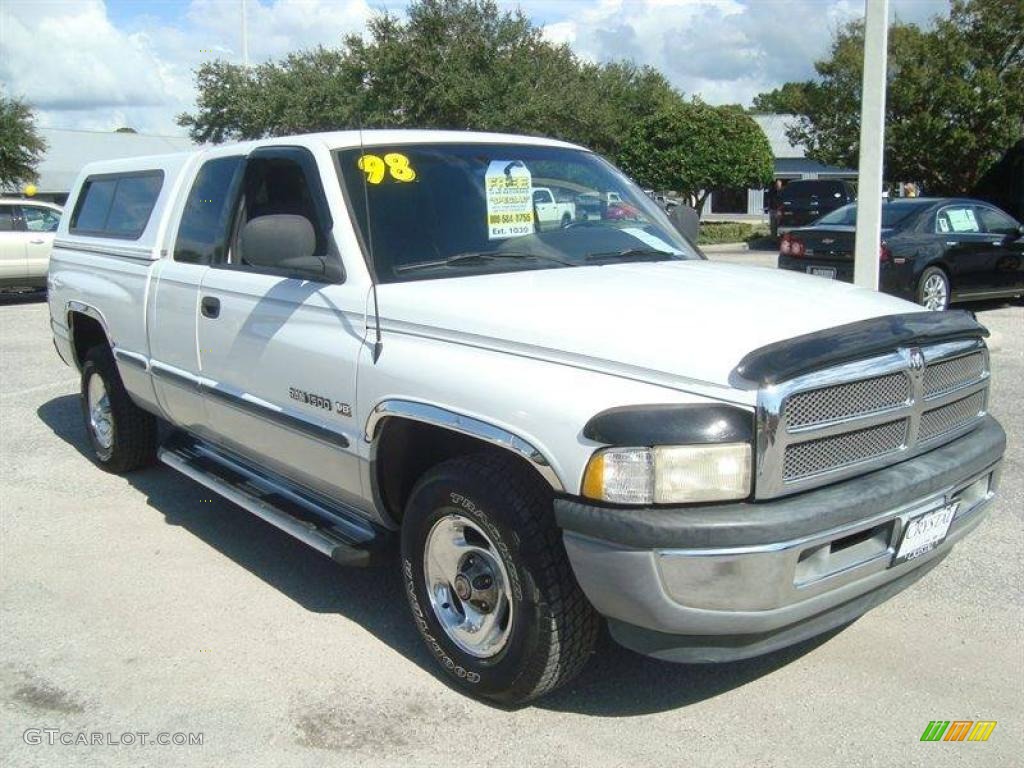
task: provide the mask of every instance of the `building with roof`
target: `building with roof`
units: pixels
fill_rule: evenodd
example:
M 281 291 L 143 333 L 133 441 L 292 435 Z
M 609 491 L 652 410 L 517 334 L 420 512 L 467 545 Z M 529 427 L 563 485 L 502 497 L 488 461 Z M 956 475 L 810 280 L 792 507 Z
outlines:
M 767 138 L 772 150 L 774 161 L 774 178 L 787 182 L 791 180 L 828 178 L 857 180 L 857 170 L 826 165 L 807 157 L 802 146 L 792 144 L 786 135 L 787 127 L 797 120 L 797 116 L 789 114 L 757 114 L 752 116 Z M 763 216 L 765 189 L 734 188 L 714 190 L 705 205 L 704 216 L 714 218 L 722 216 Z
M 106 160 L 186 151 L 195 148 L 193 142 L 187 136 L 170 136 L 122 132 L 109 132 L 85 130 L 40 128 L 38 132 L 47 145 L 43 158 L 37 167 L 36 198 L 63 204 L 66 200 L 75 179 L 83 166 L 93 161 Z M 18 189 L 9 191 L 17 194 L 23 191 Z

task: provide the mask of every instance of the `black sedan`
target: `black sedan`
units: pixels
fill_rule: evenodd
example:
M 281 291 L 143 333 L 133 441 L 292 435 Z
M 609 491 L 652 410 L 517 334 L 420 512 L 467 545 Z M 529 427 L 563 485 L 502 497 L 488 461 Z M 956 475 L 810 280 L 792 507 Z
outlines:
M 1024 226 L 997 208 L 978 200 L 958 198 L 908 198 L 884 202 L 882 210 L 882 238 L 879 246 L 880 290 L 917 302 L 930 309 L 943 310 L 952 302 L 1024 296 Z M 856 204 L 850 204 L 821 217 L 808 226 L 791 231 L 782 237 L 778 264 L 780 268 L 851 282 L 853 278 Z

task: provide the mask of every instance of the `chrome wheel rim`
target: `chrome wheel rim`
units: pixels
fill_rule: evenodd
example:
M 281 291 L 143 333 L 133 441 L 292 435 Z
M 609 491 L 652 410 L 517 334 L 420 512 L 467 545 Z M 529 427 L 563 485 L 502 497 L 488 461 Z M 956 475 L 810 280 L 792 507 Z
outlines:
M 923 288 L 924 305 L 927 309 L 935 311 L 944 309 L 947 301 L 947 289 L 946 282 L 942 276 L 937 274 L 932 274 L 925 281 Z
M 425 583 L 433 613 L 451 641 L 468 654 L 477 658 L 489 658 L 499 653 L 508 642 L 512 625 L 512 607 L 507 570 L 492 541 L 477 524 L 458 514 L 453 513 L 437 521 L 426 538 L 424 554 Z
M 113 422 L 109 396 L 102 378 L 94 374 L 89 381 L 87 393 L 87 401 L 90 429 L 98 445 L 105 450 L 111 448 L 113 441 Z

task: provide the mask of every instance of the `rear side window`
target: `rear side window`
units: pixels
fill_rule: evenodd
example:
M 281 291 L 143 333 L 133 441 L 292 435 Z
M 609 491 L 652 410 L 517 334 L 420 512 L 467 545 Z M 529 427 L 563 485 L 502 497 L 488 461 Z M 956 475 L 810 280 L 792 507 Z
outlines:
M 11 206 L 0 206 L 0 232 L 9 232 L 15 230 L 14 222 L 13 207 Z
M 137 239 L 145 229 L 162 186 L 164 172 L 156 170 L 121 174 L 111 174 L 86 178 L 71 220 L 69 231 L 75 234 L 131 239 Z
M 981 229 L 977 220 L 974 208 L 970 206 L 951 206 L 941 210 L 936 219 L 936 230 L 940 233 L 980 233 Z
M 226 252 L 237 178 L 244 161 L 244 156 L 232 156 L 209 160 L 200 169 L 187 199 L 175 244 L 174 259 L 180 262 L 202 264 L 221 263 L 226 261 Z

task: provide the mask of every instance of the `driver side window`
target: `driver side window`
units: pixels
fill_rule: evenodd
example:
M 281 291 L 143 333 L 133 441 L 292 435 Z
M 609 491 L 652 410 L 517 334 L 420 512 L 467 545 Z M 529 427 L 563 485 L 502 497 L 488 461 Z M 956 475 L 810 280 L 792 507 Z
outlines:
M 329 236 L 331 221 L 315 161 L 306 149 L 295 147 L 270 147 L 253 152 L 245 167 L 229 262 L 236 267 L 299 279 L 341 282 L 340 259 Z
M 994 209 L 986 207 L 979 207 L 979 216 L 985 231 L 989 233 L 1010 236 L 1016 235 L 1019 231 L 1019 227 L 1015 221 L 1008 216 Z
M 56 232 L 60 221 L 60 215 L 51 209 L 34 206 L 22 205 L 22 212 L 27 231 L 41 232 Z

